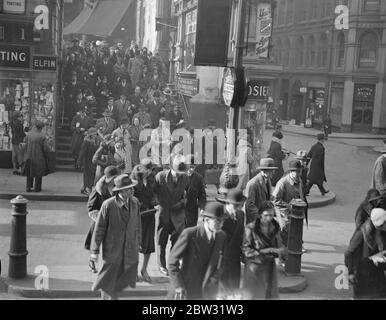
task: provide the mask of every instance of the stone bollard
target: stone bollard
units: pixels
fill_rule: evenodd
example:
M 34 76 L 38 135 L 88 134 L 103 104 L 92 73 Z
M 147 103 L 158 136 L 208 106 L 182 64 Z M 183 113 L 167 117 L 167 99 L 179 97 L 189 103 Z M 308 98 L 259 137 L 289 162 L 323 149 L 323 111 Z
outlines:
M 291 207 L 291 211 L 289 215 L 289 220 L 288 241 L 287 245 L 288 251 L 288 258 L 285 265 L 285 272 L 289 275 L 299 275 L 301 271 L 301 262 L 303 238 L 303 220 L 305 217 L 305 209 L 307 208 L 307 204 L 303 200 L 299 199 L 295 199 L 290 202 Z
M 27 250 L 26 227 L 27 206 L 28 200 L 19 194 L 18 196 L 10 201 L 12 205 L 12 223 L 11 238 L 9 256 L 9 265 L 8 276 L 11 278 L 16 278 L 18 279 L 26 277 L 27 273 L 27 256 L 28 252 Z

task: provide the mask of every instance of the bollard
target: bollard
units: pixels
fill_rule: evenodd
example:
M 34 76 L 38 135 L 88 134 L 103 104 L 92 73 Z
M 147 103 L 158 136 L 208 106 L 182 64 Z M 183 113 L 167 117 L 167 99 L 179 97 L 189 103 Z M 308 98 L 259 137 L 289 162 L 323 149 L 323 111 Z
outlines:
M 301 271 L 301 263 L 303 230 L 303 220 L 305 216 L 305 209 L 307 208 L 307 204 L 303 200 L 299 199 L 295 199 L 290 202 L 291 207 L 291 211 L 289 215 L 289 222 L 288 241 L 287 245 L 288 251 L 288 258 L 285 265 L 285 272 L 289 275 L 299 275 Z
M 16 278 L 18 279 L 26 277 L 27 273 L 27 254 L 28 254 L 26 242 L 26 226 L 27 206 L 28 200 L 19 194 L 18 196 L 10 201 L 12 205 L 12 223 L 11 238 L 9 256 L 9 265 L 8 276 L 11 278 Z

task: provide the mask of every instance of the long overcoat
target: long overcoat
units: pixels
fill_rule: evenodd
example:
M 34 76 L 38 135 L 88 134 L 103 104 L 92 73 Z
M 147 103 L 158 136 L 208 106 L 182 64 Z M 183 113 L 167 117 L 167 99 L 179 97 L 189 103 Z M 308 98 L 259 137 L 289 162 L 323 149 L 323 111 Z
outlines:
M 44 177 L 47 173 L 46 155 L 50 150 L 48 143 L 44 134 L 38 131 L 34 128 L 33 130 L 27 133 L 26 140 L 26 152 L 24 156 L 24 162 L 30 162 L 29 171 L 28 177 Z
M 226 244 L 226 236 L 224 232 L 220 231 L 216 233 L 213 247 L 210 246 L 205 231 L 204 224 L 198 226 L 185 229 L 182 233 L 173 247 L 169 257 L 168 266 L 170 274 L 170 281 L 172 289 L 178 288 L 182 288 L 186 290 L 187 299 L 197 300 L 202 299 L 215 299 L 218 292 L 220 279 L 224 264 L 223 256 Z M 181 258 L 183 263 L 180 263 Z
M 190 177 L 189 175 L 189 185 L 186 196 L 187 201 L 186 204 L 186 225 L 189 227 L 197 225 L 198 215 L 198 209 L 204 209 L 206 203 L 207 197 L 205 189 L 204 178 L 199 174 L 194 171 Z
M 280 180 L 284 173 L 283 165 L 283 161 L 286 157 L 285 153 L 282 150 L 281 144 L 279 142 L 275 141 L 271 141 L 270 147 L 268 151 L 267 152 L 268 156 L 274 160 L 274 166 L 279 168 L 274 172 L 272 179 L 271 180 L 272 185 L 275 186 L 278 181 Z
M 189 180 L 187 175 L 181 175 L 176 185 L 175 185 L 167 180 L 169 174 L 171 174 L 170 170 L 165 170 L 158 173 L 156 177 L 155 191 L 157 195 L 160 207 L 159 218 L 163 225 L 167 226 L 172 223 L 177 233 L 181 233 L 185 226 L 185 194 L 188 188 L 189 184 Z
M 307 157 L 309 158 L 311 162 L 309 170 L 308 179 L 310 183 L 321 184 L 325 181 L 328 181 L 326 180 L 325 171 L 325 149 L 322 143 L 318 142 L 317 143 L 313 145 L 308 153 Z
M 140 205 L 138 200 L 134 197 L 131 198 L 127 207 L 117 196 L 112 197 L 104 202 L 98 215 L 94 231 L 91 242 L 91 253 L 98 254 L 102 244 L 102 266 L 93 285 L 93 290 L 97 290 L 101 289 L 109 293 L 119 292 L 129 285 L 135 288 L 136 283 L 139 247 L 141 240 L 141 232 Z

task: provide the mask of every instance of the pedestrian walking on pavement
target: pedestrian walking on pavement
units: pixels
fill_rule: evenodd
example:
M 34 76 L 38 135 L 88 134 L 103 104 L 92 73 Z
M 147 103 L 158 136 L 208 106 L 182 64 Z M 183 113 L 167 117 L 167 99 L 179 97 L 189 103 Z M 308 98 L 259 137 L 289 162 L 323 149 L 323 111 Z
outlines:
M 31 193 L 34 184 L 34 192 L 40 192 L 42 188 L 42 178 L 47 175 L 48 171 L 47 160 L 48 162 L 48 154 L 50 151 L 50 147 L 46 139 L 46 137 L 42 132 L 43 126 L 44 128 L 44 123 L 36 119 L 34 126 L 31 131 L 27 133 L 26 138 L 26 151 L 24 157 L 24 162 L 22 172 L 23 175 L 27 177 L 26 184 L 26 191 Z
M 198 221 L 199 211 L 203 212 L 207 200 L 207 196 L 205 188 L 204 179 L 200 174 L 195 171 L 194 156 L 189 154 L 186 158 L 186 162 L 188 166 L 188 170 L 189 184 L 186 195 L 186 212 L 185 210 L 186 218 L 186 227 L 191 227 L 196 226 Z
M 382 194 L 386 193 L 386 144 L 384 144 L 384 146 L 382 150 L 381 149 L 382 155 L 377 158 L 374 164 L 373 170 L 372 173 L 371 188 L 375 188 L 376 189 Z
M 158 209 L 159 211 L 159 220 L 157 234 L 157 241 L 158 245 L 157 250 L 157 254 L 159 269 L 162 274 L 168 275 L 168 271 L 166 265 L 166 248 L 169 237 L 173 246 L 181 233 L 185 227 L 186 215 L 185 217 L 186 201 L 186 195 L 189 185 L 189 179 L 186 173 L 187 171 L 187 166 L 183 156 L 176 156 L 172 162 L 171 170 L 166 170 L 159 172 L 156 176 L 156 184 L 155 188 L 159 203 Z
M 374 208 L 371 212 L 370 218 L 359 228 L 355 232 L 345 253 L 345 264 L 348 269 L 349 280 L 353 287 L 354 299 L 386 299 L 386 277 L 384 272 L 386 264 L 386 211 L 380 208 Z
M 361 203 L 356 211 L 355 218 L 355 222 L 356 228 L 358 228 L 364 224 L 370 217 L 370 216 L 372 209 L 379 207 L 382 205 L 382 195 L 380 195 L 379 191 L 375 189 L 369 189 L 367 192 L 366 197 Z
M 325 140 L 328 140 L 328 135 L 332 133 L 331 124 L 331 120 L 330 115 L 331 114 L 327 113 L 323 120 L 323 129 L 325 137 Z
M 118 299 L 118 293 L 128 286 L 136 288 L 138 257 L 141 241 L 141 231 L 140 206 L 139 202 L 133 195 L 135 186 L 137 182 L 132 180 L 129 176 L 124 174 L 117 177 L 114 181 L 115 186 L 112 190 L 116 194 L 103 203 L 99 214 L 98 215 L 91 243 L 90 257 L 93 261 L 97 261 L 102 243 L 102 266 L 92 287 L 93 291 L 101 290 L 101 298 L 109 300 L 114 299 Z
M 95 225 L 99 211 L 102 206 L 103 202 L 113 196 L 114 179 L 121 173 L 118 168 L 114 166 L 109 166 L 104 170 L 104 174 L 98 181 L 89 196 L 87 204 L 88 214 L 92 221 L 89 231 L 86 238 L 85 245 L 85 250 L 90 250 L 91 239 L 94 231 Z
M 280 225 L 281 229 L 282 242 L 286 247 L 288 239 L 288 227 L 289 221 L 288 216 L 291 210 L 290 202 L 294 199 L 300 199 L 307 203 L 304 190 L 304 186 L 300 178 L 300 174 L 302 167 L 300 160 L 291 160 L 289 164 L 289 173 L 285 176 L 279 180 L 272 194 L 273 203 L 279 210 L 282 214 L 276 216 Z
M 267 152 L 267 157 L 272 158 L 274 161 L 274 166 L 278 168 L 279 169 L 276 169 L 271 179 L 272 186 L 275 186 L 277 182 L 281 179 L 284 173 L 283 165 L 282 161 L 288 157 L 288 155 L 282 149 L 281 142 L 283 138 L 283 134 L 279 131 L 275 131 L 272 135 L 272 139 L 269 150 Z
M 81 146 L 78 161 L 78 166 L 83 172 L 83 186 L 81 190 L 81 193 L 88 195 L 91 193 L 95 180 L 96 169 L 96 165 L 92 163 L 92 159 L 98 147 L 96 138 L 97 134 L 97 130 L 93 127 L 89 128 Z
M 141 277 L 147 282 L 151 283 L 152 281 L 147 271 L 147 269 L 151 254 L 155 252 L 155 245 L 154 241 L 155 235 L 155 215 L 156 211 L 155 206 L 158 204 L 155 192 L 155 180 L 152 174 L 153 165 L 150 160 L 146 166 L 141 164 L 135 166 L 132 173 L 132 179 L 139 183 L 134 188 L 134 196 L 139 200 L 140 204 L 141 225 L 142 231 L 141 253 L 143 254 L 143 262 L 141 270 Z
M 285 249 L 281 242 L 279 225 L 274 218 L 275 212 L 274 205 L 268 201 L 264 201 L 259 208 L 259 213 L 254 221 L 246 226 L 242 245 L 242 249 L 245 259 L 245 267 L 243 283 L 243 298 L 246 300 L 271 299 L 278 299 L 279 295 L 277 273 L 275 259 L 285 254 Z
M 270 201 L 272 196 L 272 188 L 271 179 L 274 173 L 278 168 L 274 166 L 274 160 L 270 158 L 262 158 L 260 161 L 260 165 L 257 169 L 261 171 L 248 182 L 246 187 L 245 194 L 247 197 L 245 205 L 246 217 L 246 224 L 250 223 L 254 221 L 259 211 L 259 206 L 265 201 Z
M 23 162 L 23 152 L 21 146 L 20 146 L 23 142 L 26 135 L 23 128 L 22 115 L 19 111 L 14 111 L 10 125 L 12 133 L 12 137 L 11 141 L 12 145 L 12 153 L 13 175 L 21 175 L 21 165 Z
M 238 295 L 240 287 L 242 253 L 241 249 L 244 232 L 245 218 L 245 214 L 242 209 L 245 199 L 243 192 L 239 189 L 235 188 L 230 190 L 227 194 L 225 201 L 224 214 L 224 220 L 222 230 L 226 235 L 226 243 L 224 255 L 224 268 L 220 278 L 220 293 L 225 299 L 229 297 L 235 297 Z
M 307 165 L 311 160 L 308 177 L 308 182 L 306 188 L 306 194 L 310 194 L 309 193 L 312 187 L 315 183 L 317 185 L 322 195 L 323 196 L 330 191 L 325 189 L 322 183 L 327 182 L 325 172 L 325 149 L 324 145 L 325 137 L 323 133 L 318 133 L 317 138 L 318 142 L 313 145 L 307 155 L 308 160 L 307 161 Z
M 226 246 L 226 235 L 221 229 L 223 224 L 224 216 L 224 210 L 223 205 L 215 202 L 210 202 L 206 204 L 203 215 L 204 222 L 197 226 L 185 229 L 175 244 L 168 260 L 168 266 L 170 273 L 170 278 L 171 290 L 168 296 L 173 299 L 180 299 L 184 297 L 189 300 L 215 299 L 218 294 L 220 277 L 223 270 L 224 262 L 223 256 Z

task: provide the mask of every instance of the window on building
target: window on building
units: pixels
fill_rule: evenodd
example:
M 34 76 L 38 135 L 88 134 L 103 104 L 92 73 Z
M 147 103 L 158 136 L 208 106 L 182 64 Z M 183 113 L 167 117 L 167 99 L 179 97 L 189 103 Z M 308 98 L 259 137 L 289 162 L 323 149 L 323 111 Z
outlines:
M 4 40 L 5 38 L 5 27 L 4 26 L 0 26 L 0 40 Z
M 318 6 L 318 1 L 316 0 L 312 0 L 311 4 L 311 8 L 310 13 L 311 14 L 310 19 L 315 19 L 317 18 Z
M 359 66 L 362 67 L 375 67 L 376 65 L 377 54 L 378 40 L 377 36 L 372 32 L 365 32 L 361 37 L 359 41 Z
M 280 25 L 284 24 L 285 16 L 285 2 L 286 1 L 282 0 L 277 4 L 278 8 L 278 25 Z
M 287 38 L 284 43 L 283 58 L 283 64 L 284 66 L 288 66 L 289 65 L 290 51 L 290 42 L 288 38 Z
M 303 66 L 304 64 L 304 41 L 302 37 L 299 37 L 296 43 L 296 66 L 299 67 Z
M 319 47 L 319 61 L 318 66 L 321 67 L 326 67 L 327 65 L 328 46 L 327 41 L 327 36 L 324 34 L 322 34 L 321 38 L 320 36 Z
M 309 66 L 311 67 L 315 65 L 315 41 L 313 36 L 312 35 L 308 38 L 307 45 L 307 66 Z
M 282 65 L 282 52 L 283 50 L 281 41 L 279 38 L 279 41 L 275 44 L 274 51 L 274 58 L 276 63 L 280 65 L 281 63 Z
M 197 9 L 188 12 L 185 16 L 185 30 L 184 53 L 184 67 L 185 71 L 194 71 L 194 60 L 196 31 L 197 13 Z
M 380 0 L 364 0 L 364 11 L 379 11 L 380 9 Z
M 345 56 L 345 37 L 343 33 L 340 33 L 337 40 L 337 67 L 342 67 L 344 66 Z
M 293 0 L 288 0 L 287 4 L 286 17 L 286 24 L 292 24 L 293 22 L 293 8 L 294 4 Z
M 21 27 L 23 28 L 20 28 L 20 40 L 25 40 L 25 28 Z

